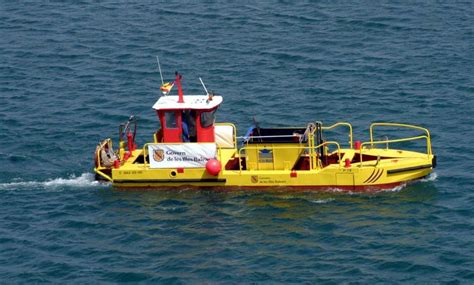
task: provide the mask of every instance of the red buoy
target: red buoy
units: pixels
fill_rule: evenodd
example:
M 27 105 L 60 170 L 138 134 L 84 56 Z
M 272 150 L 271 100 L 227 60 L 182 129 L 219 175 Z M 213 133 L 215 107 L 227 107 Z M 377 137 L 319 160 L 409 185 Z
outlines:
M 217 176 L 221 170 L 222 167 L 220 161 L 219 161 L 216 159 L 209 159 L 206 164 L 206 169 L 209 174 L 213 176 Z

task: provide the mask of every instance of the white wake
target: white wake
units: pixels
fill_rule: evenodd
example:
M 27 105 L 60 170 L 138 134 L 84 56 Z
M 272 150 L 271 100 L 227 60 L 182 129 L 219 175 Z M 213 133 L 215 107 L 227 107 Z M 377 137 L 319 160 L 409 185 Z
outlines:
M 431 174 L 424 178 L 419 181 L 422 181 L 423 182 L 436 181 L 438 177 L 438 174 L 436 172 L 432 172 Z
M 89 187 L 102 187 L 111 185 L 108 183 L 99 182 L 94 179 L 94 174 L 90 173 L 84 173 L 79 176 L 72 175 L 68 178 L 59 178 L 51 179 L 44 181 L 22 181 L 19 179 L 15 179 L 14 181 L 5 183 L 0 183 L 0 190 L 13 190 L 21 188 L 37 188 L 52 189 L 64 187 L 86 188 Z
M 325 199 L 321 199 L 313 200 L 309 201 L 312 203 L 319 204 L 324 204 L 329 203 L 333 201 L 335 201 L 335 199 L 333 198 L 329 198 Z

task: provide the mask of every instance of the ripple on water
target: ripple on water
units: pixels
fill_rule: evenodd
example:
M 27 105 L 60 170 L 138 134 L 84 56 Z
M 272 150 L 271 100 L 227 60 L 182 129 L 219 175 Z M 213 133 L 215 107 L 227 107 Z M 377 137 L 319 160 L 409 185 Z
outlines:
M 362 283 L 473 283 L 473 225 L 472 162 L 470 158 L 474 61 L 472 54 L 472 6 L 467 2 L 409 4 L 403 3 L 252 3 L 248 6 L 229 3 L 146 4 L 101 2 L 93 6 L 82 3 L 66 4 L 43 2 L 1 3 L 0 122 L 0 190 L 3 195 L 0 218 L 0 279 L 7 283 L 262 283 L 346 283 L 356 280 Z M 197 78 L 202 77 L 208 88 L 225 97 L 216 120 L 235 122 L 241 136 L 253 122 L 254 115 L 262 126 L 286 126 L 320 120 L 329 125 L 337 121 L 353 122 L 355 139 L 368 140 L 368 125 L 375 121 L 393 121 L 423 125 L 431 130 L 433 147 L 440 161 L 435 173 L 422 180 L 379 193 L 344 193 L 337 189 L 321 193 L 291 193 L 280 188 L 269 191 L 215 191 L 211 190 L 119 191 L 93 180 L 91 155 L 98 141 L 106 137 L 116 138 L 117 126 L 134 113 L 139 119 L 139 141 L 144 142 L 157 127 L 156 115 L 150 107 L 159 96 L 160 79 L 154 56 L 159 55 L 165 81 L 173 78 L 175 69 L 184 74 L 183 90 L 194 93 L 203 90 Z

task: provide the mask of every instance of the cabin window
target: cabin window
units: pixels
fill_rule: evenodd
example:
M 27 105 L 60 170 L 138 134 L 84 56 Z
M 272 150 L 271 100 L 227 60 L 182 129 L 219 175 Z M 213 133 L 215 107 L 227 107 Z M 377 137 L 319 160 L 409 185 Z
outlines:
M 165 118 L 166 128 L 169 129 L 174 129 L 178 128 L 176 117 L 176 113 L 173 111 L 169 111 L 171 112 L 165 112 Z
M 214 124 L 216 108 L 214 110 L 206 112 L 202 112 L 200 118 L 202 127 L 205 128 L 212 126 Z

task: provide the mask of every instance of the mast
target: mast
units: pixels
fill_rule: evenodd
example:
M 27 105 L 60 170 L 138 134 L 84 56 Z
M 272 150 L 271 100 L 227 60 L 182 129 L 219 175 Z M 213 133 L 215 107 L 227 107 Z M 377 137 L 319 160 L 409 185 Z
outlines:
M 176 77 L 175 81 L 177 85 L 178 89 L 179 99 L 178 98 L 178 103 L 184 103 L 184 98 L 181 83 L 181 81 L 180 81 L 182 77 L 177 71 L 176 73 Z

